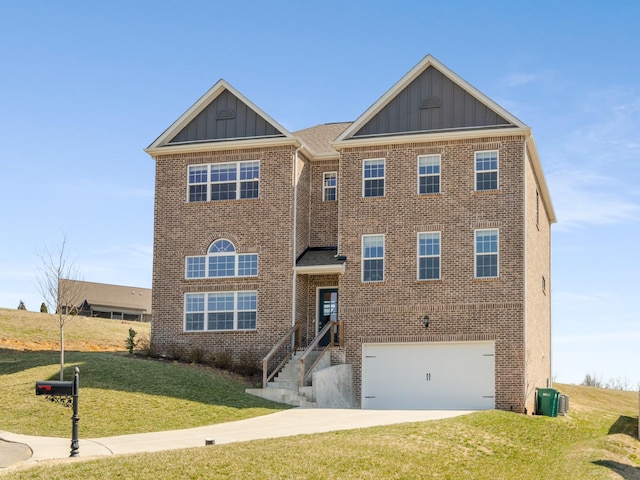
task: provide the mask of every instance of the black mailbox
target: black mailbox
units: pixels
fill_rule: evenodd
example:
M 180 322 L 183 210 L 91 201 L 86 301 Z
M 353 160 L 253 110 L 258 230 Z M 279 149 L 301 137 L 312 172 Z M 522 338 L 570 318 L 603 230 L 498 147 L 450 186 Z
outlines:
M 36 395 L 64 396 L 73 396 L 73 381 L 36 381 L 35 390 Z

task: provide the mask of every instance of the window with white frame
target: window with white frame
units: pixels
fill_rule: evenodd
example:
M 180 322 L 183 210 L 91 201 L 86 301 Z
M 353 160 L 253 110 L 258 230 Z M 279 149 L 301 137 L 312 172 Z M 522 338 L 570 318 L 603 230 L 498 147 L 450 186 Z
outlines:
M 258 198 L 259 190 L 260 162 L 257 160 L 238 162 L 195 165 L 188 166 L 188 202 L 194 202 Z
M 441 159 L 441 155 L 437 154 L 430 155 L 422 155 L 418 156 L 418 194 L 425 194 L 440 193 L 440 179 Z
M 373 197 L 384 196 L 385 186 L 385 159 L 369 159 L 363 161 L 363 197 Z
M 185 294 L 185 311 L 184 327 L 185 331 L 215 331 L 238 330 L 255 330 L 257 319 L 257 291 L 235 291 L 233 292 L 189 293 Z
M 206 256 L 194 256 L 186 257 L 185 266 L 185 277 L 188 279 L 212 277 L 237 277 L 258 276 L 258 253 L 237 254 L 233 243 L 225 239 L 219 239 L 212 243 Z
M 475 187 L 476 191 L 498 190 L 498 151 L 482 151 L 480 152 L 475 152 Z
M 384 235 L 362 235 L 362 282 L 380 282 L 384 280 Z
M 440 260 L 441 232 L 424 232 L 418 234 L 418 280 L 436 280 L 440 278 Z
M 334 172 L 323 172 L 323 201 L 337 201 L 337 172 L 333 171 Z
M 475 278 L 498 278 L 499 254 L 499 234 L 498 229 L 483 229 L 475 231 Z

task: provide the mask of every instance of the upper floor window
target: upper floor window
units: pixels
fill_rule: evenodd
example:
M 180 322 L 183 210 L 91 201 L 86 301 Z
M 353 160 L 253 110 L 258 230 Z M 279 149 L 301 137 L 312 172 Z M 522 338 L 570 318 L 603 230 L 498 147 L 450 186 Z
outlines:
M 498 151 L 483 151 L 481 152 L 475 152 L 475 187 L 476 191 L 494 190 L 498 190 Z
M 196 165 L 188 166 L 188 201 L 192 202 L 258 198 L 259 190 L 260 162 L 256 160 L 239 162 Z
M 435 280 L 440 278 L 440 250 L 441 236 L 440 232 L 426 232 L 422 233 L 418 233 L 418 280 Z
M 323 201 L 337 201 L 337 172 L 333 171 L 334 172 L 324 172 L 323 177 Z
M 385 170 L 385 159 L 371 159 L 363 161 L 363 197 L 373 197 L 384 196 Z
M 498 278 L 499 253 L 499 233 L 497 229 L 484 229 L 475 231 L 475 278 Z
M 184 331 L 210 331 L 233 330 L 255 330 L 257 313 L 257 291 L 238 291 L 234 292 L 196 293 L 185 293 L 184 322 Z
M 362 235 L 362 282 L 380 282 L 384 280 L 384 235 Z
M 424 155 L 418 156 L 418 193 L 423 194 L 440 193 L 440 179 L 441 155 L 437 154 L 432 155 Z
M 236 253 L 235 247 L 229 240 L 223 239 L 218 239 L 210 247 L 206 256 L 200 256 L 186 257 L 186 278 L 227 277 L 257 276 L 258 272 L 258 253 L 240 254 Z

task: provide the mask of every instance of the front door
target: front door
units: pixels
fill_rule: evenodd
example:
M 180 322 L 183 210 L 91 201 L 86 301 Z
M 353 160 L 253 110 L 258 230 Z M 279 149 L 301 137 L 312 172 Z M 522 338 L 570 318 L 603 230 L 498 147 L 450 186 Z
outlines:
M 316 334 L 320 332 L 327 322 L 332 321 L 338 321 L 338 288 L 322 288 L 318 290 L 318 315 L 317 330 Z M 338 341 L 338 330 L 336 325 L 334 332 L 334 341 Z M 329 336 L 320 344 L 324 346 L 329 343 Z

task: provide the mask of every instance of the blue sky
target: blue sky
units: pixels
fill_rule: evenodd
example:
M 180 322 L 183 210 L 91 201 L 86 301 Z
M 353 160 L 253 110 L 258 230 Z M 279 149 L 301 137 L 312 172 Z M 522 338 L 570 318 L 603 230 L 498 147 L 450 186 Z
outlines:
M 3 223 L 0 253 L 0 307 L 16 308 L 22 298 L 29 310 L 37 310 L 42 300 L 37 287 L 38 250 L 57 248 L 66 234 L 69 253 L 85 280 L 151 288 L 153 225 L 154 162 L 143 150 L 221 77 L 290 131 L 329 122 L 354 120 L 428 53 L 533 128 L 559 222 L 553 228 L 553 365 L 556 381 L 579 384 L 587 372 L 605 380 L 622 379 L 635 386 L 640 380 L 640 328 L 638 274 L 640 266 L 637 243 L 640 238 L 640 66 L 640 3 L 636 1 L 542 1 L 532 2 L 482 1 L 211 1 L 113 0 L 108 2 L 29 0 L 5 3 L 0 18 L 0 124 L 3 142 L 0 151 L 0 201 Z

